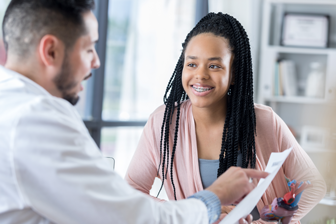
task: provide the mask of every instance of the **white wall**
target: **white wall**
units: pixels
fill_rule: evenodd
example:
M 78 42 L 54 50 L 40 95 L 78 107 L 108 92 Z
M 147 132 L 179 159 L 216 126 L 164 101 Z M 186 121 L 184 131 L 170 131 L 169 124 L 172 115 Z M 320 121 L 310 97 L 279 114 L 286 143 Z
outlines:
M 242 25 L 245 29 L 249 37 L 250 41 L 252 57 L 253 66 L 254 74 L 254 85 L 255 95 L 256 97 L 257 85 L 259 58 L 259 49 L 261 33 L 261 17 L 262 13 L 261 12 L 263 0 L 209 0 L 209 12 L 219 12 L 226 13 L 236 18 Z

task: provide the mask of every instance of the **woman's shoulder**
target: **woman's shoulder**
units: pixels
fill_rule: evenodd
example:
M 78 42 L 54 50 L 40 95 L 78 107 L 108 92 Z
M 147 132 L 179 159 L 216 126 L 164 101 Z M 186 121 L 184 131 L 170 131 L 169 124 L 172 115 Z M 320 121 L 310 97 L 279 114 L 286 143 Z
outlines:
M 267 125 L 268 126 L 275 123 L 277 119 L 277 117 L 275 113 L 271 107 L 265 105 L 259 104 L 254 104 L 256 118 L 257 126 L 263 125 Z
M 259 104 L 255 104 L 256 125 L 259 132 L 263 130 L 267 132 L 275 131 L 287 126 L 283 120 L 275 113 L 271 107 L 264 105 Z
M 256 104 L 254 104 L 255 112 L 258 113 L 274 113 L 274 112 L 271 107 L 261 104 L 254 103 Z
M 167 105 L 163 104 L 161 105 L 154 110 L 150 115 L 150 117 L 155 117 L 163 115 L 165 111 L 166 106 Z
M 274 116 L 274 112 L 272 108 L 268 106 L 261 104 L 254 104 L 255 114 L 256 114 L 256 118 L 260 117 L 265 118 L 273 118 Z

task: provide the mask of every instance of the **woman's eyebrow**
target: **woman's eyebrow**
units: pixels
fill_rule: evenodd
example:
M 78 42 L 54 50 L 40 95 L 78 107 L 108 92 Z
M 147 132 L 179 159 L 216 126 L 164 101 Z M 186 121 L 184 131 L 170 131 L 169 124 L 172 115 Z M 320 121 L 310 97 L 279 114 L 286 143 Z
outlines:
M 198 59 L 198 57 L 194 56 L 188 56 L 185 58 L 190 59 Z
M 222 61 L 222 58 L 220 57 L 213 57 L 208 59 L 210 61 Z
M 220 57 L 212 57 L 207 59 L 209 60 L 207 61 L 220 61 L 224 60 Z M 185 58 L 190 59 L 198 59 L 198 57 L 194 56 L 188 56 Z

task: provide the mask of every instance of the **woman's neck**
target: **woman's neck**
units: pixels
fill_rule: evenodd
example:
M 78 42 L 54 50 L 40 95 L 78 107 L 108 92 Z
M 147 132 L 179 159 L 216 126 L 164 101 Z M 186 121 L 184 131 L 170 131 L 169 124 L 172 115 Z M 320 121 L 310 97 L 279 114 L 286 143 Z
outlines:
M 223 127 L 224 126 L 227 110 L 227 103 L 225 102 L 226 103 L 221 103 L 217 105 L 214 105 L 210 107 L 202 108 L 197 107 L 192 105 L 192 111 L 195 123 L 196 123 L 198 127 L 204 127 L 204 128 L 208 127 L 219 126 Z

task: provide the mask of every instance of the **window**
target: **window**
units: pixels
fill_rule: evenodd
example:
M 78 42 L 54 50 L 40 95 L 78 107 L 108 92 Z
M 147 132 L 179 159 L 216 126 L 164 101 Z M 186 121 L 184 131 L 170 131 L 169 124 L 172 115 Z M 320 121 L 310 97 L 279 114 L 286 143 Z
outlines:
M 151 113 L 158 107 L 163 104 L 163 97 L 168 81 L 171 76 L 181 52 L 184 39 L 195 23 L 195 0 L 187 0 L 183 1 L 173 0 L 168 1 L 162 0 L 112 0 L 108 1 L 96 1 L 97 5 L 96 13 L 100 26 L 100 39 L 97 45 L 97 50 L 101 60 L 101 68 L 96 70 L 93 78 L 87 82 L 86 101 L 80 110 L 87 126 L 96 142 L 100 147 L 104 155 L 115 157 L 115 170 L 124 177 L 141 135 L 143 127 Z M 156 196 L 160 187 L 160 181 L 156 179 L 150 193 Z M 164 190 L 160 193 L 160 198 L 168 199 Z
M 167 85 L 180 55 L 184 39 L 195 23 L 195 0 L 180 1 L 176 0 L 112 0 L 108 1 L 96 1 L 97 5 L 96 13 L 100 27 L 100 39 L 97 45 L 97 50 L 101 60 L 101 68 L 95 71 L 94 77 L 87 82 L 87 90 L 83 94 L 86 101 L 77 107 L 81 113 L 83 118 L 93 137 L 102 150 L 103 154 L 114 157 L 116 162 L 116 170 L 120 175 L 124 176 L 141 135 L 143 127 L 151 113 L 158 107 L 163 104 L 163 96 Z
M 6 61 L 7 58 L 4 44 L 3 39 L 2 33 L 1 31 L 0 38 L 0 65 L 4 65 Z M 9 4 L 10 0 L 2 0 L 0 3 L 0 24 L 2 24 L 4 15 L 6 9 Z

